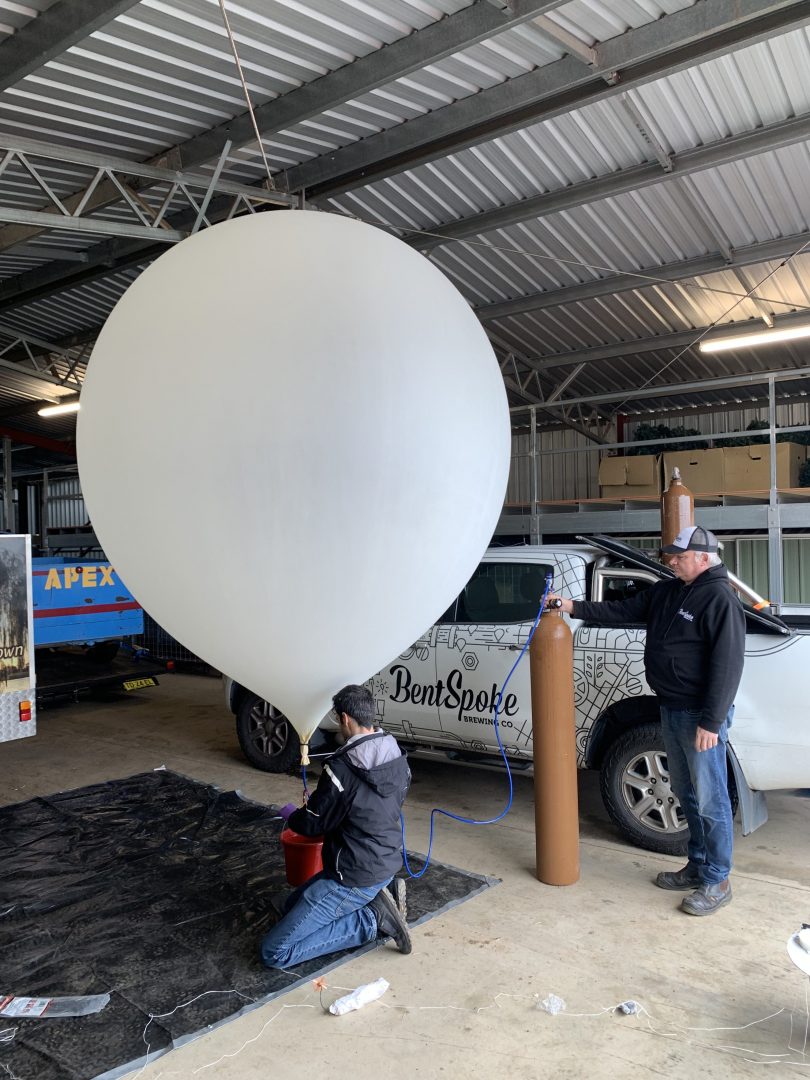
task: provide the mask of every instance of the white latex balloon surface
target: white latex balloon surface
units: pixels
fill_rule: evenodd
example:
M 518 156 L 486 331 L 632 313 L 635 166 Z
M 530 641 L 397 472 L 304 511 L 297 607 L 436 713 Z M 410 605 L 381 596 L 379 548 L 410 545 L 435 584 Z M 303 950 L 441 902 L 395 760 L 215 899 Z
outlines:
M 284 711 L 305 740 L 329 709 L 332 694 L 348 682 L 364 682 L 423 633 L 462 589 L 493 534 L 504 496 L 510 460 L 510 426 L 504 386 L 490 343 L 464 299 L 444 275 L 406 244 L 369 225 L 325 213 L 280 210 L 218 224 L 171 248 L 134 282 L 111 314 L 95 346 L 84 386 L 77 438 L 82 489 L 101 545 L 138 600 L 160 625 L 196 654 Z

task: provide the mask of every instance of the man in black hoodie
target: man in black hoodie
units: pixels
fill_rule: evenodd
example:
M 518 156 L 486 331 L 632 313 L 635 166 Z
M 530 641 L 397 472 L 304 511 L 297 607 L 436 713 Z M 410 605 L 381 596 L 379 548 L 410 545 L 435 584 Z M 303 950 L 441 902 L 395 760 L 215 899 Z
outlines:
M 409 788 L 411 776 L 406 757 L 392 736 L 374 729 L 374 700 L 367 688 L 351 684 L 341 689 L 332 701 L 345 743 L 325 764 L 316 789 L 303 808 L 287 805 L 280 810 L 292 830 L 306 836 L 323 836 L 323 870 L 290 895 L 284 906 L 284 915 L 262 941 L 261 958 L 267 967 L 284 968 L 315 957 L 364 944 L 378 938 L 392 938 L 400 952 L 409 953 L 412 947 L 405 917 L 404 882 L 397 878 L 394 894 L 387 889 L 402 864 L 401 808 Z
M 706 916 L 731 901 L 730 875 L 733 837 L 732 814 L 727 785 L 726 742 L 744 662 L 745 622 L 744 610 L 732 590 L 718 554 L 718 542 L 714 534 L 698 525 L 683 529 L 663 553 L 668 555 L 676 578 L 666 579 L 626 600 L 595 603 L 560 599 L 562 609 L 580 619 L 597 621 L 605 625 L 646 622 L 645 665 L 647 681 L 660 700 L 660 712 L 671 783 L 683 809 L 689 829 L 688 864 L 679 871 L 658 873 L 655 884 L 664 889 L 692 892 L 683 901 L 680 909 L 691 915 Z

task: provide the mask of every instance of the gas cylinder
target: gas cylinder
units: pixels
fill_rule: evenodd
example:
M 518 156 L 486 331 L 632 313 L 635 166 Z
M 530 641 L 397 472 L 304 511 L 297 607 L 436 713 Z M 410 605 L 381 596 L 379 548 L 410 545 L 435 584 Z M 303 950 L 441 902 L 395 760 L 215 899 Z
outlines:
M 694 501 L 692 493 L 683 483 L 678 468 L 674 466 L 669 486 L 661 497 L 661 525 L 662 547 L 670 545 L 681 530 L 694 524 Z
M 573 637 L 560 610 L 547 610 L 542 615 L 530 647 L 530 667 L 534 770 L 536 851 L 536 875 L 538 880 L 549 885 L 569 885 L 579 880 L 579 831 L 576 744 L 573 679 Z

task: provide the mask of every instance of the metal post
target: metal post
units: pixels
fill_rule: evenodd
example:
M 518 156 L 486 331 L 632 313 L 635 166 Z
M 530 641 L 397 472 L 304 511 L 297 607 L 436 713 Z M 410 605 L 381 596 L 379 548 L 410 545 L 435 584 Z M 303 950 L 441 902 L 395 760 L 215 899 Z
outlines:
M 771 603 L 778 608 L 784 603 L 783 588 L 783 569 L 782 534 L 780 508 L 777 491 L 776 424 L 775 379 L 771 374 L 768 379 L 769 401 L 769 442 L 770 464 L 770 482 L 768 516 L 769 591 Z
M 40 525 L 39 536 L 41 552 L 42 555 L 47 555 L 48 548 L 49 494 L 49 475 L 47 469 L 42 472 L 42 483 L 40 509 Z
M 542 539 L 539 532 L 538 504 L 539 496 L 538 456 L 537 430 L 536 426 L 537 418 L 537 410 L 533 405 L 529 410 L 531 430 L 530 439 L 531 469 L 531 497 L 530 520 L 530 543 L 539 544 Z
M 3 438 L 3 495 L 4 517 L 4 529 L 12 534 L 15 530 L 14 514 L 11 442 L 10 438 Z

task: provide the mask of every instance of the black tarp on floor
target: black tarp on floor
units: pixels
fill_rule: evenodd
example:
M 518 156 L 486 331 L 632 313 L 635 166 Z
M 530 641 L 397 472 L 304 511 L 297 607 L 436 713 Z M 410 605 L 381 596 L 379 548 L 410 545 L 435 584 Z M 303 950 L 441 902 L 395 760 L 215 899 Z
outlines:
M 338 953 L 299 965 L 289 973 L 265 970 L 258 960 L 258 941 L 275 919 L 269 898 L 287 885 L 278 822 L 264 806 L 173 773 L 157 771 L 0 808 L 0 1001 L 4 995 L 55 997 L 110 993 L 110 1003 L 96 1015 L 59 1019 L 0 1019 L 0 1030 L 16 1029 L 10 1042 L 0 1041 L 0 1075 L 9 1072 L 20 1080 L 82 1080 L 115 1076 L 141 1064 L 147 1050 L 143 1032 L 151 1015 L 165 1014 L 205 991 L 234 991 L 213 994 L 148 1025 L 150 1058 L 343 962 L 357 951 Z M 409 924 L 417 924 L 495 884 L 493 879 L 433 863 L 422 880 L 408 882 Z M 413 870 L 421 866 L 418 856 L 409 856 Z

